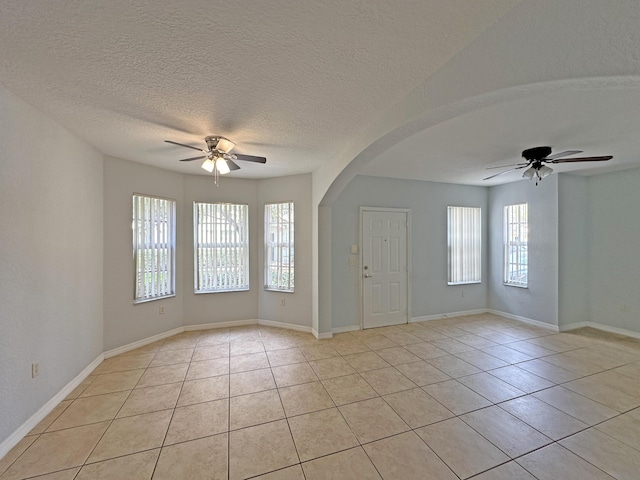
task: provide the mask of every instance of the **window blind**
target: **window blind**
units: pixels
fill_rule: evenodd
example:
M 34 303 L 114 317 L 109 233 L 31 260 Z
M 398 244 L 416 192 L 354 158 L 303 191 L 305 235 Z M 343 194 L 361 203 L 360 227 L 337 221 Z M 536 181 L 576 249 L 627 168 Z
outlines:
M 481 209 L 477 207 L 469 207 L 449 206 L 447 210 L 448 218 L 448 284 L 451 285 L 481 282 Z
M 134 194 L 133 199 L 133 246 L 135 269 L 135 283 L 134 302 L 137 303 L 175 295 L 175 200 L 161 198 L 144 195 Z
M 269 289 L 294 292 L 294 207 L 293 202 L 265 204 L 265 288 Z
M 248 205 L 221 203 L 200 203 L 194 202 L 194 253 L 194 259 L 195 289 L 196 293 L 242 290 L 249 290 L 249 246 L 248 223 Z
M 509 205 L 504 207 L 504 284 L 523 287 L 528 286 L 528 204 L 521 204 Z

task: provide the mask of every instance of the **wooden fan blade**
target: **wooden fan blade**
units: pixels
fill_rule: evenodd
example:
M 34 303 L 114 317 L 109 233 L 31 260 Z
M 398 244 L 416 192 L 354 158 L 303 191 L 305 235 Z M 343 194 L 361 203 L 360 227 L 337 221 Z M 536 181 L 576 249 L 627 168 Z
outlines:
M 493 169 L 504 168 L 520 166 L 526 166 L 530 164 L 528 163 L 516 163 L 518 164 L 513 164 L 500 166 L 492 167 L 488 167 L 485 169 Z
M 565 163 L 584 162 L 607 161 L 613 158 L 612 156 L 600 156 L 598 157 L 584 157 L 568 159 L 561 158 L 549 161 L 545 159 L 545 162 L 552 163 Z
M 260 157 L 235 153 L 236 154 L 232 154 L 232 158 L 243 161 L 247 161 L 265 164 L 267 160 L 265 157 Z
M 563 157 L 580 153 L 582 153 L 582 151 L 574 150 L 569 150 L 567 151 L 566 151 L 551 155 L 548 156 L 543 160 L 548 161 L 546 160 L 551 160 Z
M 168 143 L 196 150 L 206 153 L 208 153 L 208 151 L 200 148 L 194 147 L 189 145 L 183 144 L 177 142 L 166 140 L 164 141 L 167 143 Z
M 226 161 L 228 166 L 229 166 L 230 171 L 239 170 L 240 168 L 240 166 L 238 165 L 229 158 L 225 158 Z
M 530 164 L 527 164 L 525 165 L 513 168 L 512 169 L 501 172 L 485 178 L 482 180 L 488 180 L 497 176 L 512 172 L 513 171 L 527 167 Z
M 194 157 L 178 160 L 182 162 L 183 162 L 196 160 L 206 158 L 206 156 L 197 156 L 199 157 Z

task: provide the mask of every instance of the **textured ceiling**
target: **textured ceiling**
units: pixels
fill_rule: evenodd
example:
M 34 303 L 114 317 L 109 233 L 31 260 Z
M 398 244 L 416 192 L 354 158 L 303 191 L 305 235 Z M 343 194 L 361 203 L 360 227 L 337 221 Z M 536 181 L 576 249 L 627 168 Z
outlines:
M 570 150 L 581 150 L 585 153 L 572 157 L 614 155 L 614 159 L 608 162 L 592 162 L 550 165 L 554 171 L 587 175 L 640 166 L 640 86 L 622 88 L 580 88 L 524 95 L 520 98 L 473 110 L 419 132 L 388 149 L 365 167 L 361 173 L 378 176 L 488 186 L 522 179 L 522 170 L 511 172 L 487 181 L 482 179 L 510 168 L 486 170 L 487 168 L 523 162 L 520 152 L 528 147 L 551 146 L 554 153 Z
M 391 0 L 317 0 L 312 2 L 293 0 L 214 2 L 207 0 L 135 0 L 88 1 L 84 0 L 0 1 L 0 83 L 86 140 L 105 154 L 187 173 L 202 173 L 198 162 L 180 163 L 176 160 L 193 156 L 192 151 L 162 143 L 166 139 L 202 146 L 205 135 L 222 134 L 237 143 L 236 152 L 268 157 L 267 166 L 242 163 L 242 170 L 231 175 L 257 178 L 311 172 L 346 146 L 372 119 L 390 108 L 512 8 L 518 0 L 441 0 L 398 2 Z
M 181 163 L 176 160 L 192 156 L 193 151 L 163 143 L 167 139 L 202 147 L 205 135 L 224 135 L 237 143 L 236 152 L 268 157 L 267 165 L 243 163 L 235 177 L 264 178 L 323 170 L 318 177 L 330 180 L 343 171 L 343 183 L 354 173 L 482 185 L 519 180 L 515 173 L 485 183 L 486 167 L 517 162 L 521 149 L 548 144 L 556 150 L 581 149 L 588 155 L 614 154 L 611 164 L 557 167 L 557 172 L 591 167 L 617 169 L 640 165 L 640 53 L 640 9 L 636 0 L 538 0 L 532 3 L 515 0 L 425 0 L 400 2 L 389 0 L 232 2 L 148 0 L 50 0 L 46 1 L 0 0 L 0 83 L 108 155 L 186 173 L 203 174 L 198 162 Z M 344 165 L 356 158 L 348 172 Z
M 503 175 L 489 181 L 481 179 L 501 170 L 486 171 L 486 167 L 510 164 L 520 161 L 520 151 L 535 146 L 550 146 L 557 152 L 573 149 L 584 151 L 585 156 L 614 155 L 610 162 L 553 165 L 554 171 L 591 174 L 640 166 L 640 6 L 637 0 L 565 0 L 539 0 L 519 4 L 420 86 L 420 93 L 436 100 L 435 105 L 424 109 L 424 115 L 413 122 L 399 141 L 387 142 L 383 151 L 365 163 L 358 173 L 478 185 L 489 185 L 520 180 L 522 171 Z M 420 101 L 420 96 L 412 95 L 414 102 Z

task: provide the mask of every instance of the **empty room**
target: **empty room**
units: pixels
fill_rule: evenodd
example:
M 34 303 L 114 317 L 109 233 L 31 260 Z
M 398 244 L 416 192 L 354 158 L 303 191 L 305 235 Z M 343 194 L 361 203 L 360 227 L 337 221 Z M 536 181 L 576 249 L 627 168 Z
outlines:
M 640 479 L 640 45 L 640 8 L 636 0 L 479 0 L 269 2 L 0 0 L 0 480 L 187 479 L 356 479 L 529 480 Z

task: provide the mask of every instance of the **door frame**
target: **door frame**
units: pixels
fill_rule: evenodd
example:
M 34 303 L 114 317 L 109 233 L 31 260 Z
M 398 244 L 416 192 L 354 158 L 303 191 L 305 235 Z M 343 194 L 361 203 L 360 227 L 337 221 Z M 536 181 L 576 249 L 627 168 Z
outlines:
M 406 303 L 407 324 L 411 322 L 411 286 L 412 270 L 411 213 L 411 208 L 405 208 L 373 207 L 364 206 L 360 206 L 359 213 L 359 266 L 359 299 L 360 321 L 360 330 L 364 330 L 364 296 L 363 273 L 364 260 L 363 257 L 363 217 L 365 212 L 386 212 L 405 213 L 407 222 L 406 249 L 407 254 Z

